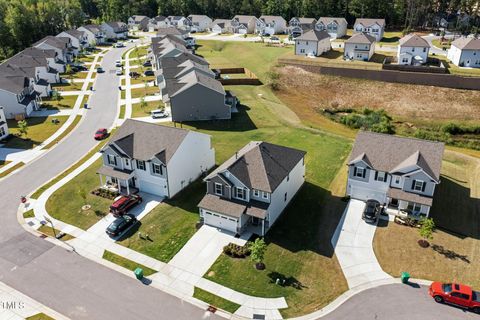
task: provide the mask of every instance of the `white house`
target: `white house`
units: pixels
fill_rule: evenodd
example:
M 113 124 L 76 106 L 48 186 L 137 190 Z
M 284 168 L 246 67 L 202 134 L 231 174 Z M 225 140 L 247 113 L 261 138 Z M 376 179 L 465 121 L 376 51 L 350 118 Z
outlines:
M 440 173 L 444 148 L 444 143 L 361 131 L 357 135 L 348 164 L 348 169 L 347 195 L 353 198 L 363 200 L 373 199 L 395 210 L 403 210 L 413 214 L 420 214 L 428 216 L 433 200 L 435 186 L 440 183 Z
M 204 224 L 220 228 L 238 234 L 247 230 L 262 236 L 270 229 L 303 185 L 305 178 L 305 152 L 300 150 L 290 148 L 265 142 L 254 141 L 249 143 L 216 169 L 204 179 L 207 185 L 207 193 L 198 205 L 201 218 Z
M 168 24 L 167 17 L 159 15 L 151 19 L 150 20 L 148 24 L 148 30 L 149 32 L 153 32 L 159 30 L 160 28 L 164 28 L 168 27 Z
M 178 128 L 159 125 L 131 119 L 127 119 L 102 149 L 103 165 L 98 171 L 101 185 L 107 184 L 119 189 L 121 193 L 128 194 L 140 191 L 164 197 L 171 198 L 215 165 L 215 152 L 211 145 L 211 136 L 201 133 Z
M 192 14 L 187 17 L 188 20 L 190 20 L 191 28 L 190 30 L 193 32 L 203 32 L 207 30 L 212 23 L 212 19 L 205 15 L 194 15 Z
M 75 53 L 71 45 L 71 41 L 70 37 L 62 37 L 46 36 L 32 45 L 32 47 L 48 50 L 54 50 L 57 52 L 57 56 L 64 62 L 71 62 Z
M 319 56 L 331 49 L 330 35 L 325 31 L 311 30 L 294 39 L 295 41 L 295 54 L 298 55 L 315 56 Z
M 480 68 L 480 39 L 463 37 L 457 39 L 451 43 L 451 47 L 448 51 L 447 58 L 455 65 L 461 67 L 469 67 Z
M 237 15 L 232 19 L 231 24 L 232 33 L 243 34 L 251 34 L 255 33 L 255 30 L 257 26 L 258 20 L 255 16 L 241 15 Z
M 0 73 L 0 102 L 4 110 L 3 110 L 7 119 L 14 119 L 18 117 L 28 117 L 32 111 L 39 109 L 39 96 L 34 87 L 35 82 L 33 78 L 30 78 L 24 75 L 23 71 L 9 72 L 2 70 Z
M 397 51 L 397 58 L 398 64 L 405 65 L 419 65 L 427 63 L 429 53 L 430 45 L 426 40 L 419 36 L 415 34 L 409 34 L 400 39 L 399 44 Z
M 78 28 L 77 29 L 77 30 L 85 32 L 87 39 L 88 45 L 93 46 L 104 43 L 106 38 L 105 34 L 99 25 L 89 24 L 90 25 L 85 25 Z
M 215 33 L 221 34 L 231 32 L 231 20 L 227 19 L 215 19 L 209 27 L 210 32 Z
M 345 41 L 344 46 L 344 59 L 351 60 L 369 61 L 372 56 L 373 56 L 375 48 L 375 38 L 369 34 L 363 33 L 357 33 Z
M 385 19 L 375 19 L 357 18 L 354 24 L 353 33 L 366 33 L 374 37 L 377 42 L 383 38 L 385 26 Z
M 81 50 L 88 45 L 88 40 L 87 36 L 85 32 L 73 29 L 65 31 L 64 31 L 58 34 L 56 37 L 66 37 L 70 38 L 71 42 L 71 46 L 72 48 L 75 52 L 75 54 L 78 54 L 78 51 Z
M 168 25 L 171 27 L 176 27 L 181 29 L 190 30 L 191 26 L 191 21 L 185 17 L 181 16 L 169 16 L 167 17 Z
M 306 32 L 314 29 L 317 22 L 318 21 L 314 18 L 296 17 L 292 17 L 289 22 L 289 26 L 287 30 L 289 34 L 293 37 L 297 37 L 301 35 Z
M 6 139 L 5 138 L 9 136 L 8 124 L 6 120 L 6 119 L 3 107 L 0 106 L 0 140 Z
M 274 16 L 262 15 L 257 21 L 256 27 L 254 32 L 261 35 L 268 35 L 285 34 L 287 31 L 287 22 L 283 17 L 279 16 Z
M 325 31 L 329 34 L 332 39 L 340 38 L 346 35 L 347 29 L 347 22 L 345 18 L 331 17 L 320 17 L 317 22 L 315 28 L 320 31 Z
M 134 16 L 129 17 L 127 22 L 128 24 L 128 28 L 133 31 L 148 31 L 148 25 L 151 19 L 146 16 L 140 15 L 132 15 Z
M 104 33 L 106 38 L 109 39 L 126 39 L 128 36 L 128 25 L 122 22 L 113 21 L 111 22 L 107 22 L 103 23 L 100 27 Z

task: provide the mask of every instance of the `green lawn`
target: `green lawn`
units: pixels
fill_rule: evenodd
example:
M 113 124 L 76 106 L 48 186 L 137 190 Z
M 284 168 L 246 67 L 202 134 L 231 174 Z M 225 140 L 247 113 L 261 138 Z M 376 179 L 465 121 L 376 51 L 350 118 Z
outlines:
M 131 78 L 131 80 L 130 80 L 132 85 L 141 83 L 150 82 L 155 80 L 155 76 L 143 76 L 143 73 L 142 76 L 141 76 L 137 78 Z
M 212 294 L 197 287 L 195 287 L 193 297 L 203 301 L 216 308 L 224 310 L 228 312 L 233 313 L 241 306 L 228 300 L 222 298 L 216 295 Z
M 83 83 L 73 82 L 71 83 L 61 83 L 53 84 L 51 85 L 52 89 L 52 90 L 63 91 L 74 91 L 81 90 L 83 85 Z M 70 79 L 68 76 L 65 78 Z
M 86 62 L 93 62 L 94 60 L 94 56 L 92 55 L 88 55 L 86 56 L 85 56 L 78 58 L 79 61 Z
M 137 47 L 139 48 L 134 48 L 130 54 L 129 58 L 132 59 L 139 58 L 144 56 L 148 54 L 147 53 L 148 47 Z
M 107 250 L 105 250 L 103 255 L 103 259 L 104 259 L 121 266 L 132 271 L 133 271 L 138 267 L 143 269 L 144 275 L 144 276 L 148 276 L 153 274 L 157 272 L 157 271 L 135 262 L 125 258 Z
M 131 97 L 134 98 L 140 98 L 144 96 L 159 94 L 160 92 L 159 88 L 156 86 L 151 86 L 151 87 L 144 88 L 146 87 L 134 89 L 131 90 Z
M 381 45 L 386 45 L 395 46 L 399 44 L 399 40 L 403 37 L 403 35 L 401 31 L 388 31 L 384 32 L 384 35 L 380 42 L 377 43 Z
M 50 224 L 45 224 L 47 225 L 42 225 L 36 230 L 48 236 L 52 237 L 56 237 L 61 231 L 57 229 L 53 230 Z M 62 241 L 66 241 L 76 238 L 68 234 L 66 234 L 61 238 Z
M 127 105 L 122 105 L 120 106 L 119 119 L 123 119 L 125 118 L 126 106 Z
M 43 313 L 39 313 L 32 316 L 26 318 L 26 320 L 55 320 L 55 319 Z
M 204 184 L 197 180 L 184 190 L 177 196 L 172 199 L 167 200 L 159 205 L 141 220 L 141 225 L 136 229 L 131 231 L 126 235 L 118 243 L 124 246 L 154 258 L 163 262 L 168 262 L 180 250 L 196 231 L 195 225 L 199 219 L 197 204 L 201 199 L 204 194 Z M 140 238 L 138 233 L 148 237 L 150 240 Z
M 69 109 L 73 108 L 78 97 L 78 95 L 70 95 L 68 96 L 60 96 L 60 97 L 59 101 L 53 98 L 42 98 L 42 102 L 41 107 L 49 109 Z M 80 87 L 79 91 L 81 89 L 81 85 Z
M 449 49 L 451 45 L 451 40 L 446 40 L 442 42 L 441 39 L 433 39 L 432 42 L 432 44 L 438 48 L 442 49 L 444 48 Z
M 100 186 L 100 181 L 96 172 L 103 162 L 101 158 L 65 185 L 56 191 L 48 200 L 46 204 L 46 209 L 52 217 L 85 230 L 92 226 L 108 213 L 112 201 L 101 197 L 90 194 L 90 191 Z M 91 205 L 91 209 L 87 211 L 82 211 L 81 207 L 85 204 L 79 193 L 80 187 L 84 189 L 87 193 L 87 203 Z
M 28 124 L 28 133 L 27 137 L 20 137 L 19 134 L 18 123 L 14 120 L 7 120 L 8 125 L 11 135 L 6 142 L 5 147 L 9 148 L 30 149 L 40 144 L 57 131 L 65 122 L 69 118 L 66 116 L 51 116 L 47 117 L 34 117 L 26 119 Z M 52 119 L 58 119 L 59 123 L 57 124 L 52 123 Z
M 0 178 L 1 178 L 5 177 L 14 171 L 22 167 L 22 166 L 26 164 L 22 162 L 19 162 L 8 169 L 0 173 Z
M 151 111 L 153 110 L 162 108 L 164 105 L 162 101 L 149 101 L 151 102 L 146 102 L 147 105 L 142 109 L 140 103 L 134 104 L 132 106 L 132 118 L 143 117 L 149 116 Z
M 23 213 L 23 218 L 33 218 L 35 217 L 34 212 L 34 210 L 32 209 L 29 210 Z
M 44 149 L 48 149 L 52 147 L 62 140 L 65 137 L 75 128 L 80 121 L 82 117 L 79 115 L 77 115 L 73 121 L 66 129 L 63 133 L 62 133 L 56 138 L 52 140 L 49 144 L 42 148 Z

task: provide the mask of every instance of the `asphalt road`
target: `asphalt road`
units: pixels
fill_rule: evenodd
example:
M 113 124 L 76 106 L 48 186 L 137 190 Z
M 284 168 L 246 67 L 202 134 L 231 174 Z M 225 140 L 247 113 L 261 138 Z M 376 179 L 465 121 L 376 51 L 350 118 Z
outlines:
M 354 319 L 357 320 L 450 320 L 473 319 L 480 319 L 479 315 L 473 313 L 453 306 L 436 303 L 427 293 L 428 288 L 424 286 L 420 286 L 397 284 L 393 284 L 370 289 L 354 296 L 334 311 L 321 319 L 326 320 Z
M 114 122 L 117 110 L 118 90 L 119 80 L 115 74 L 114 61 L 121 58 L 121 54 L 134 45 L 129 43 L 126 49 L 114 49 L 106 54 L 102 63 L 105 73 L 99 74 L 94 87 L 95 91 L 90 100 L 90 108 L 74 132 L 56 147 L 16 173 L 1 181 L 0 186 L 0 280 L 41 303 L 73 319 L 102 319 L 106 320 L 137 319 L 205 319 L 205 312 L 194 306 L 159 290 L 146 286 L 137 281 L 80 256 L 53 245 L 28 233 L 18 224 L 16 215 L 20 200 L 20 196 L 28 194 L 62 172 L 84 156 L 95 144 L 93 133 L 98 128 L 111 126 Z

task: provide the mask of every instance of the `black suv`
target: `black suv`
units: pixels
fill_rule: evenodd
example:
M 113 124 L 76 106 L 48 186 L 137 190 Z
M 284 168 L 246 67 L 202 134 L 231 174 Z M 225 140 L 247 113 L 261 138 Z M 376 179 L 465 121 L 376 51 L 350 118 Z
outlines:
M 377 220 L 381 210 L 380 209 L 380 203 L 376 200 L 369 199 L 368 201 L 367 199 L 366 205 L 364 211 L 362 215 L 362 219 L 370 223 L 375 223 Z
M 110 237 L 115 237 L 120 235 L 129 228 L 137 223 L 137 220 L 135 216 L 130 214 L 126 214 L 116 219 L 107 227 L 106 232 Z

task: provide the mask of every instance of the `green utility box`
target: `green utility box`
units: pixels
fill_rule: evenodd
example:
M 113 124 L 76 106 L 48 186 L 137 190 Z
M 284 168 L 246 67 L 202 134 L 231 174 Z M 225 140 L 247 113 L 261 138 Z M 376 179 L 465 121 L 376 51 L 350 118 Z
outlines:
M 143 269 L 138 267 L 138 269 L 137 267 L 134 271 L 135 275 L 138 280 L 142 280 L 144 276 Z
M 410 274 L 407 272 L 402 272 L 401 275 L 401 279 L 402 283 L 406 284 L 407 283 L 408 283 L 410 278 Z

